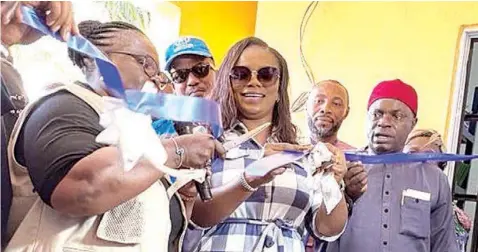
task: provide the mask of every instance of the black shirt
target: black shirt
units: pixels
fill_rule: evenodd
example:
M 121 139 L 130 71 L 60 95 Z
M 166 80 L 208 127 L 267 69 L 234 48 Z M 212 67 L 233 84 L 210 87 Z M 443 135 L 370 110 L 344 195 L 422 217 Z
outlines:
M 99 123 L 99 116 L 85 101 L 66 91 L 61 91 L 39 101 L 27 119 L 20 134 L 15 151 L 18 162 L 27 167 L 35 189 L 45 203 L 51 205 L 51 195 L 58 184 L 78 161 L 99 149 L 106 146 L 95 141 L 96 136 L 104 129 Z M 183 219 L 179 202 L 174 196 L 170 203 L 170 214 L 173 227 L 183 227 Z M 173 228 L 169 243 L 175 242 L 171 238 L 178 238 L 182 229 Z

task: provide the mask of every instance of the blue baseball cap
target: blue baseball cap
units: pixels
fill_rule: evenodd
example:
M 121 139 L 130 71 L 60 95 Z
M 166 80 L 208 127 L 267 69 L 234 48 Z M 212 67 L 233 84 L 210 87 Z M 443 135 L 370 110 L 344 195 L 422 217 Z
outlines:
M 171 64 L 175 58 L 182 55 L 189 54 L 202 56 L 210 58 L 213 58 L 211 53 L 208 47 L 205 42 L 201 39 L 194 37 L 188 36 L 186 37 L 182 37 L 177 40 L 170 45 L 166 50 L 166 60 L 165 71 L 169 71 L 171 67 Z

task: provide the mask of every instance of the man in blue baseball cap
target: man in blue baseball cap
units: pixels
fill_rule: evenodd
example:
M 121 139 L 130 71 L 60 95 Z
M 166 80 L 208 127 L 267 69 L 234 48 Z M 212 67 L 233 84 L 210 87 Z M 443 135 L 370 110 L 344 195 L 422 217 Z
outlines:
M 194 37 L 188 36 L 186 37 L 181 37 L 170 45 L 166 51 L 166 61 L 165 70 L 169 72 L 175 86 L 175 91 L 177 95 L 181 95 L 197 97 L 208 97 L 211 90 L 213 88 L 215 76 L 214 61 L 211 53 L 205 42 L 201 39 Z
M 214 84 L 215 78 L 214 60 L 208 47 L 203 40 L 195 37 L 188 36 L 186 37 L 181 37 L 170 45 L 166 50 L 166 59 L 165 71 L 169 72 L 173 81 L 176 95 L 185 96 L 201 97 L 208 98 Z M 199 229 L 195 229 L 194 225 L 190 224 L 183 243 L 183 251 L 191 251 L 193 246 L 198 242 L 202 236 L 202 231 Z M 164 128 L 166 124 L 160 120 L 153 122 L 153 126 L 158 133 Z

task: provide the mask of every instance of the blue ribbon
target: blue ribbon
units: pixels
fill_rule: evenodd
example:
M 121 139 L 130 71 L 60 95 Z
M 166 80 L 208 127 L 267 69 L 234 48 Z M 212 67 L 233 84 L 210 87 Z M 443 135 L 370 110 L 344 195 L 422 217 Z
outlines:
M 94 45 L 82 36 L 70 36 L 67 42 L 68 47 L 83 54 L 94 59 L 102 76 L 108 90 L 116 97 L 124 99 L 127 103 L 129 108 L 137 112 L 148 114 L 160 119 L 188 122 L 198 122 L 210 124 L 214 135 L 217 139 L 222 133 L 222 127 L 221 114 L 219 106 L 216 102 L 200 98 L 174 95 L 161 93 L 155 94 L 145 93 L 138 91 L 124 89 L 120 75 L 115 65 Z M 23 18 L 22 22 L 44 34 L 62 40 L 58 33 L 54 33 L 44 24 L 44 20 L 40 19 L 33 9 L 22 6 Z
M 396 153 L 376 155 L 371 155 L 366 153 L 344 152 L 346 160 L 352 162 L 359 161 L 363 164 L 390 164 L 403 163 L 426 162 L 434 162 L 457 161 L 462 161 L 467 160 L 478 159 L 478 155 L 461 155 L 446 153 Z M 298 151 L 285 151 L 281 153 L 272 161 L 270 163 L 278 162 L 287 163 L 291 163 L 300 159 L 307 153 Z M 261 160 L 257 160 L 248 166 L 258 165 L 254 163 L 262 162 L 260 166 L 265 166 Z M 276 168 L 280 166 L 275 165 Z M 280 162 L 279 159 L 283 159 Z
M 209 125 L 211 125 L 213 135 L 217 138 L 223 133 L 222 125 L 221 112 L 217 103 L 206 99 L 194 97 L 180 96 L 160 93 L 160 94 L 145 93 L 131 90 L 127 90 L 126 93 L 128 105 L 131 109 L 138 112 L 151 115 L 156 118 L 175 121 L 190 122 L 205 122 Z
M 460 161 L 475 159 L 478 159 L 478 155 L 461 155 L 446 153 L 414 153 L 410 154 L 404 153 L 397 153 L 377 155 L 372 155 L 361 153 L 346 152 L 345 155 L 347 161 L 359 161 L 365 164 L 388 164 L 401 163 L 424 162 Z
M 100 72 L 104 79 L 105 84 L 106 84 L 115 97 L 124 98 L 124 91 L 119 73 L 115 65 L 94 45 L 83 37 L 79 35 L 77 36 L 71 36 L 66 42 L 69 48 L 93 58 L 98 66 Z M 46 35 L 48 35 L 62 41 L 59 33 L 54 33 L 45 25 L 43 20 L 37 15 L 33 9 L 23 6 L 22 7 L 23 18 L 22 22 Z

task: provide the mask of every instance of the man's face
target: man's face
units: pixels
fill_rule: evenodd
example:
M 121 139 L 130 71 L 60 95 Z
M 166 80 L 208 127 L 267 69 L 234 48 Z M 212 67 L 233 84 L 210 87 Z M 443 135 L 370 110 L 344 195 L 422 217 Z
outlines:
M 311 132 L 319 138 L 327 138 L 336 135 L 343 121 L 348 114 L 348 96 L 344 87 L 332 81 L 326 81 L 320 83 L 312 89 L 307 102 L 308 125 Z
M 151 41 L 146 36 L 139 32 L 134 30 L 119 30 L 114 32 L 108 42 L 109 46 L 102 48 L 106 53 L 110 59 L 117 67 L 123 82 L 124 89 L 132 89 L 141 90 L 146 82 L 152 82 L 159 92 L 170 93 L 174 92 L 171 84 L 167 85 L 159 70 L 159 63 L 157 51 Z
M 195 97 L 208 97 L 213 87 L 215 76 L 214 64 L 211 58 L 207 58 L 195 55 L 183 55 L 176 58 L 172 63 L 170 73 L 172 77 L 175 88 L 176 95 L 192 96 Z
M 417 121 L 415 116 L 409 107 L 400 101 L 392 99 L 381 99 L 374 102 L 370 107 L 368 111 L 367 130 L 367 134 L 369 141 L 369 146 L 375 154 L 379 154 L 401 152 L 403 149 L 407 138 Z
M 173 88 L 171 84 L 167 85 L 159 70 L 158 55 L 154 46 L 150 40 L 146 36 L 139 32 L 134 30 L 118 30 L 110 33 L 109 38 L 102 40 L 107 46 L 98 46 L 109 58 L 116 66 L 123 82 L 123 88 L 128 89 L 139 90 L 143 89 L 144 85 L 149 82 L 154 84 L 155 90 L 166 93 L 173 93 Z M 89 58 L 87 65 L 86 77 L 90 85 L 95 82 L 101 82 L 97 85 L 106 90 L 105 85 L 101 79 L 98 79 L 98 70 L 93 61 Z

